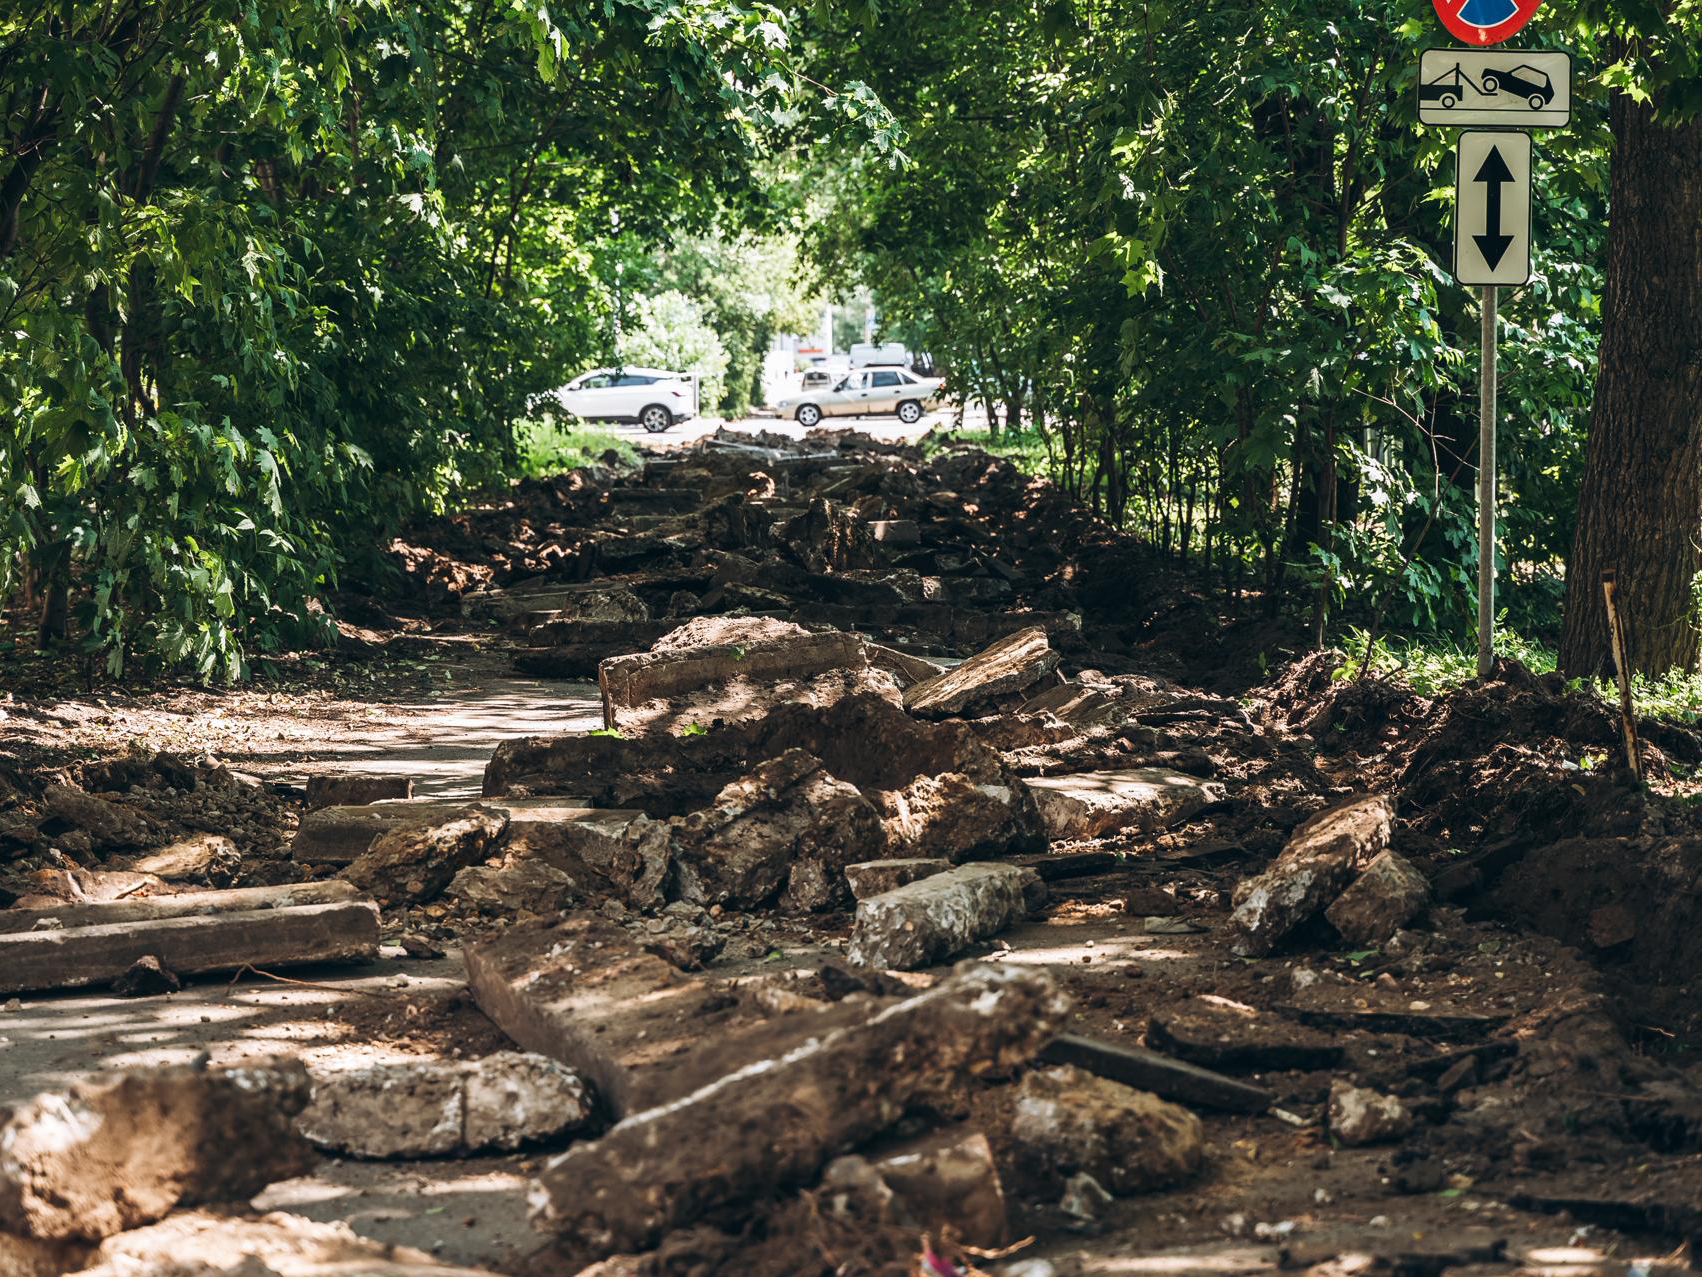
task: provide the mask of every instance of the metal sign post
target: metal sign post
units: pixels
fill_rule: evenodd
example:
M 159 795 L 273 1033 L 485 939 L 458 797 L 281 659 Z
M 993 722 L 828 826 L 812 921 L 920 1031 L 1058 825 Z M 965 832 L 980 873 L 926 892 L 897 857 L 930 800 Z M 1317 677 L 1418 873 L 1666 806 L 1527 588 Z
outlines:
M 1491 671 L 1495 596 L 1495 503 L 1496 499 L 1497 337 L 1498 286 L 1486 285 L 1481 290 L 1480 379 L 1480 453 L 1478 475 L 1478 579 L 1477 674 L 1485 679 Z

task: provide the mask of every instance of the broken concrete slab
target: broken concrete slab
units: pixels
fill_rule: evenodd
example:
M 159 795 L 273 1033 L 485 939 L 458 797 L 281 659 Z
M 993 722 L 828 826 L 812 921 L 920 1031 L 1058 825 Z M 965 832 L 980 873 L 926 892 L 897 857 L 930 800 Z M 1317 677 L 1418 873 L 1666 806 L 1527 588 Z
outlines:
M 16 907 L 0 910 L 0 935 L 122 923 L 143 924 L 171 918 L 265 910 L 313 904 L 337 903 L 361 900 L 361 893 L 350 884 L 333 879 L 320 882 L 245 888 L 180 892 L 137 899 L 71 903 L 28 908 Z
M 386 800 L 407 800 L 413 798 L 411 777 L 382 774 L 344 774 L 309 776 L 306 785 L 306 810 L 312 811 L 331 806 L 358 806 Z
M 951 1093 L 965 1079 L 1026 1062 L 1061 1026 L 1069 1004 L 1050 975 L 1037 969 L 979 966 L 963 969 L 931 989 L 887 1007 L 872 1017 L 722 1077 L 678 1101 L 637 1114 L 594 1142 L 575 1147 L 546 1163 L 534 1188 L 535 1221 L 557 1236 L 559 1245 L 583 1263 L 652 1245 L 664 1234 L 722 1206 L 775 1194 L 808 1182 L 835 1154 L 889 1127 L 914 1100 Z
M 299 1216 L 276 1211 L 259 1217 L 198 1211 L 178 1213 L 156 1224 L 107 1238 L 89 1259 L 90 1267 L 77 1269 L 78 1277 L 494 1277 L 489 1272 L 439 1264 L 427 1253 L 407 1247 L 382 1245 L 357 1235 L 347 1224 L 314 1222 Z
M 1049 1063 L 1074 1065 L 1129 1086 L 1193 1106 L 1242 1113 L 1263 1113 L 1269 1108 L 1274 1099 L 1269 1091 L 1193 1064 L 1141 1047 L 1123 1046 L 1065 1032 L 1047 1046 L 1040 1057 Z
M 1146 1037 L 1149 1045 L 1185 1060 L 1215 1068 L 1265 1071 L 1326 1068 L 1340 1061 L 1342 1050 L 1339 1039 L 1276 1014 L 1213 995 L 1202 995 L 1160 1008 L 1150 1018 Z
M 326 808 L 304 815 L 291 848 L 291 858 L 302 864 L 352 864 L 380 837 L 401 828 L 425 826 L 454 817 L 469 805 L 466 801 L 418 799 Z M 509 821 L 509 843 L 522 846 L 535 840 L 548 841 L 556 827 L 581 820 L 604 820 L 623 813 L 605 808 L 597 808 L 580 798 L 487 797 L 478 804 L 505 815 Z
M 843 867 L 878 853 L 884 841 L 879 815 L 855 787 L 828 774 L 817 759 L 801 749 L 792 749 L 753 768 L 749 775 L 725 787 L 711 806 L 675 823 L 674 834 L 680 898 L 698 905 L 722 904 L 748 910 L 768 903 L 784 890 L 784 905 L 802 911 L 824 908 L 843 896 Z
M 747 1062 L 753 1053 L 784 1049 L 856 1015 L 856 1007 L 833 1006 L 827 1013 L 775 1016 L 744 1004 L 734 989 L 722 981 L 685 973 L 619 925 L 599 915 L 581 914 L 560 921 L 519 926 L 466 949 L 467 984 L 480 1009 L 520 1046 L 559 1061 L 591 1083 L 604 1106 L 617 1118 L 678 1098 Z
M 1429 883 L 1423 874 L 1407 860 L 1394 852 L 1385 850 L 1372 858 L 1359 875 L 1324 911 L 1326 918 L 1346 941 L 1357 946 L 1379 946 L 1425 909 L 1430 899 Z
M 343 879 L 370 893 L 384 906 L 428 901 L 441 893 L 459 871 L 498 854 L 510 827 L 508 815 L 495 807 L 473 804 L 455 810 L 430 823 L 395 828 L 379 836 L 360 857 L 341 872 Z
M 892 519 L 890 520 L 871 520 L 868 525 L 871 535 L 875 541 L 889 547 L 902 548 L 919 545 L 921 541 L 920 531 L 914 519 Z
M 910 970 L 950 960 L 979 940 L 987 939 L 1024 918 L 1045 900 L 1045 888 L 1035 872 L 1014 865 L 975 863 L 923 878 L 857 903 L 849 957 L 855 964 L 886 969 Z
M 314 1145 L 364 1158 L 411 1158 L 465 1154 L 494 1149 L 511 1151 L 527 1145 L 558 1139 L 588 1124 L 593 1106 L 585 1084 L 561 1063 L 541 1055 L 507 1050 L 475 1060 L 420 1059 L 391 1062 L 350 1069 L 315 1069 L 312 1075 L 312 1099 L 297 1119 L 297 1127 Z
M 1265 871 L 1239 884 L 1234 894 L 1235 906 L 1229 921 L 1232 951 L 1241 956 L 1265 956 L 1293 929 L 1322 911 L 1360 868 L 1386 847 L 1392 834 L 1393 800 L 1383 795 L 1363 795 L 1324 810 L 1301 824 L 1273 863 Z
M 1203 1163 L 1203 1128 L 1197 1116 L 1153 1095 L 1066 1065 L 1029 1072 L 1017 1088 L 1010 1131 L 1020 1161 L 1043 1179 L 1056 1184 L 1085 1173 L 1114 1194 L 1127 1195 L 1169 1186 L 1192 1177 Z
M 188 915 L 77 926 L 63 926 L 0 934 L 0 993 L 83 987 L 115 981 L 143 957 L 151 956 L 177 976 L 253 967 L 269 969 L 307 963 L 372 961 L 378 954 L 378 908 L 370 901 L 358 900 Z
M 612 810 L 592 813 L 554 829 L 549 840 L 533 839 L 541 857 L 572 873 L 581 864 L 591 872 L 631 908 L 661 907 L 673 881 L 673 839 L 669 824 L 632 811 Z
M 854 899 L 861 900 L 887 892 L 922 878 L 951 870 L 951 861 L 935 858 L 902 858 L 870 861 L 846 866 L 844 871 Z
M 1004 1244 L 1008 1230 L 1005 1199 L 989 1141 L 982 1133 L 961 1128 L 932 1133 L 896 1144 L 835 1159 L 823 1172 L 817 1195 L 827 1212 L 855 1220 L 864 1228 L 912 1231 L 988 1249 Z
M 602 667 L 599 680 L 604 699 L 606 728 L 618 726 L 611 711 L 656 699 L 666 699 L 737 677 L 752 678 L 801 677 L 862 664 L 860 642 L 855 635 L 830 630 L 818 634 L 789 622 L 759 617 L 697 617 L 664 635 L 648 651 L 611 659 Z
M 1225 796 L 1224 785 L 1165 768 L 1135 768 L 1024 778 L 1052 840 L 1087 840 L 1126 830 L 1145 832 L 1164 829 L 1186 819 Z
M 909 688 L 903 696 L 906 710 L 926 718 L 959 715 L 1030 687 L 1055 670 L 1060 656 L 1050 645 L 1045 628 L 1035 626 L 1010 634 L 953 668 Z
M 177 1207 L 212 1201 L 242 1200 L 276 1180 L 302 1173 L 314 1160 L 304 1141 L 292 1130 L 292 1120 L 308 1101 L 309 1077 L 299 1061 L 274 1062 L 217 1069 L 191 1065 L 94 1075 L 71 1086 L 0 1110 L 0 1230 L 36 1239 L 98 1239 L 159 1219 Z

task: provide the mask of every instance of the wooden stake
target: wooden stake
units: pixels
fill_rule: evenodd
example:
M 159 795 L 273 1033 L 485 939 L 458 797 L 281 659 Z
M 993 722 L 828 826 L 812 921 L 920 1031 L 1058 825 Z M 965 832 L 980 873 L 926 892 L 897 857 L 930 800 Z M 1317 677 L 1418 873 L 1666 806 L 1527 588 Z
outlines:
M 1631 696 L 1629 667 L 1623 629 L 1616 607 L 1616 574 L 1614 569 L 1602 570 L 1600 579 L 1605 601 L 1610 637 L 1610 646 L 1616 668 L 1619 696 L 1621 721 L 1628 766 L 1638 781 L 1644 780 Z

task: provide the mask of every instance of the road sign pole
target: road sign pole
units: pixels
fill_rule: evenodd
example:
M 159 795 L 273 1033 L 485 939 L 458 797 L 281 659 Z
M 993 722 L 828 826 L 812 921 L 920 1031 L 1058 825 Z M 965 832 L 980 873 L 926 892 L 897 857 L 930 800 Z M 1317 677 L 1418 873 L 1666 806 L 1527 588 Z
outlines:
M 1495 540 L 1498 287 L 1490 285 L 1482 288 L 1480 352 L 1480 452 L 1478 476 L 1478 640 L 1477 671 L 1480 678 L 1489 676 L 1493 658 L 1492 644 L 1495 601 Z

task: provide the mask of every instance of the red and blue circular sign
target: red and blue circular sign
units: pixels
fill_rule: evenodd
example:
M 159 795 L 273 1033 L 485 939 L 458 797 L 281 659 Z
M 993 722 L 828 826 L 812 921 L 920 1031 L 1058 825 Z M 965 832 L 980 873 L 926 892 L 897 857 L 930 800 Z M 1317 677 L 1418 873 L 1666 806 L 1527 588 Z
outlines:
M 1540 6 L 1542 0 L 1432 0 L 1436 14 L 1448 31 L 1463 44 L 1480 47 L 1499 43 L 1513 36 L 1530 20 Z

